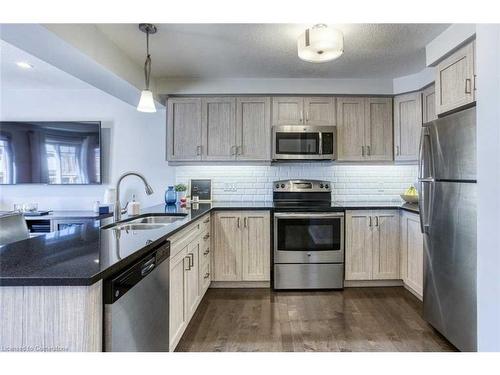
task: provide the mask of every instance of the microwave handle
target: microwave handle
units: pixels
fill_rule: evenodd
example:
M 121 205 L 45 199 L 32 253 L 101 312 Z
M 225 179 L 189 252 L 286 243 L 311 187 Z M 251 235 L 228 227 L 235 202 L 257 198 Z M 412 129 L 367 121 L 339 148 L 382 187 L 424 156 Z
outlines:
M 318 132 L 319 138 L 319 155 L 322 155 L 323 153 L 323 145 L 322 136 L 322 132 L 320 132 L 322 131 Z

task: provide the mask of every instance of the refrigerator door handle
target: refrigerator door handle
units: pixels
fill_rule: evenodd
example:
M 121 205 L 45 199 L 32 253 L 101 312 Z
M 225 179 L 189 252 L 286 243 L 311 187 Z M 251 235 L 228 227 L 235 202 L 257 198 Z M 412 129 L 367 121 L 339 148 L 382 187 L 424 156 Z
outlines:
M 421 132 L 419 148 L 419 152 L 418 175 L 419 180 L 425 179 L 432 178 L 432 174 L 431 174 L 433 163 L 431 152 L 426 153 L 426 139 L 430 142 L 430 136 L 429 129 L 426 125 L 426 127 L 422 127 Z M 426 164 L 428 165 L 429 171 L 425 171 Z M 429 160 L 426 160 L 424 156 L 429 155 Z
M 430 227 L 428 218 L 430 213 L 427 212 L 426 207 L 433 207 L 427 203 L 428 198 L 426 192 L 428 191 L 431 196 L 434 179 L 431 174 L 432 168 L 432 155 L 431 150 L 426 150 L 426 145 L 430 145 L 430 136 L 429 129 L 427 126 L 421 128 L 421 133 L 419 149 L 419 154 L 418 177 L 420 191 L 419 196 L 420 227 L 423 234 L 428 233 L 429 227 Z M 429 168 L 429 171 L 426 171 L 426 164 Z M 425 184 L 428 184 L 428 188 L 426 188 Z M 428 156 L 428 160 L 426 160 L 426 156 Z

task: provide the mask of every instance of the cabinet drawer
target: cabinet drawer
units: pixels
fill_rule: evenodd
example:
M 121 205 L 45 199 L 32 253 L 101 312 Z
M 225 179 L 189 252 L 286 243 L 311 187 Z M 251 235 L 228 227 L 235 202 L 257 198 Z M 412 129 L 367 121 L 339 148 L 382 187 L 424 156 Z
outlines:
M 170 237 L 169 238 L 171 245 L 171 257 L 175 256 L 178 252 L 182 250 L 185 246 L 198 237 L 201 233 L 201 222 L 196 222 L 192 224 Z
M 200 273 L 199 277 L 200 283 L 200 289 L 201 293 L 205 293 L 204 292 L 209 286 L 211 281 L 210 262 L 207 262 L 200 267 Z
M 200 263 L 202 266 L 203 267 L 206 263 L 210 263 L 211 255 L 211 249 L 209 244 L 208 246 L 204 247 L 201 248 L 200 259 Z

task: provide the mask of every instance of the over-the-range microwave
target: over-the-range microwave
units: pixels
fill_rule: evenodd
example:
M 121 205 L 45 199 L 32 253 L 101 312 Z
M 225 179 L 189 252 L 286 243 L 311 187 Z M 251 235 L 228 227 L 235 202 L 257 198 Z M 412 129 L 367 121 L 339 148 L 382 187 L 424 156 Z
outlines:
M 313 126 L 291 125 L 285 125 L 283 126 L 274 126 L 272 132 L 272 157 L 274 161 L 291 161 L 295 160 L 302 161 L 308 161 L 319 160 L 323 161 L 336 159 L 336 126 Z

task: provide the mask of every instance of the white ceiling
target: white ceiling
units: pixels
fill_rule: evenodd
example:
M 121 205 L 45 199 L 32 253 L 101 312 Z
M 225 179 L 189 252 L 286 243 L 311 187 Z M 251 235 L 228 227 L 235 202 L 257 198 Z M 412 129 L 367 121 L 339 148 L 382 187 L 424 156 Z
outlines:
M 150 37 L 150 50 L 152 57 L 152 76 L 158 78 L 393 78 L 415 73 L 425 68 L 425 45 L 447 28 L 450 24 L 346 24 L 334 25 L 344 33 L 344 55 L 335 61 L 319 64 L 308 63 L 297 59 L 296 38 L 310 25 L 288 24 L 157 24 L 158 32 Z M 145 58 L 145 34 L 139 31 L 137 24 L 98 24 L 97 27 L 126 54 L 135 62 L 142 66 Z
M 93 87 L 73 76 L 61 70 L 0 39 L 0 81 L 2 89 L 88 89 Z M 21 69 L 15 64 L 18 62 L 26 62 L 32 65 L 33 69 Z

